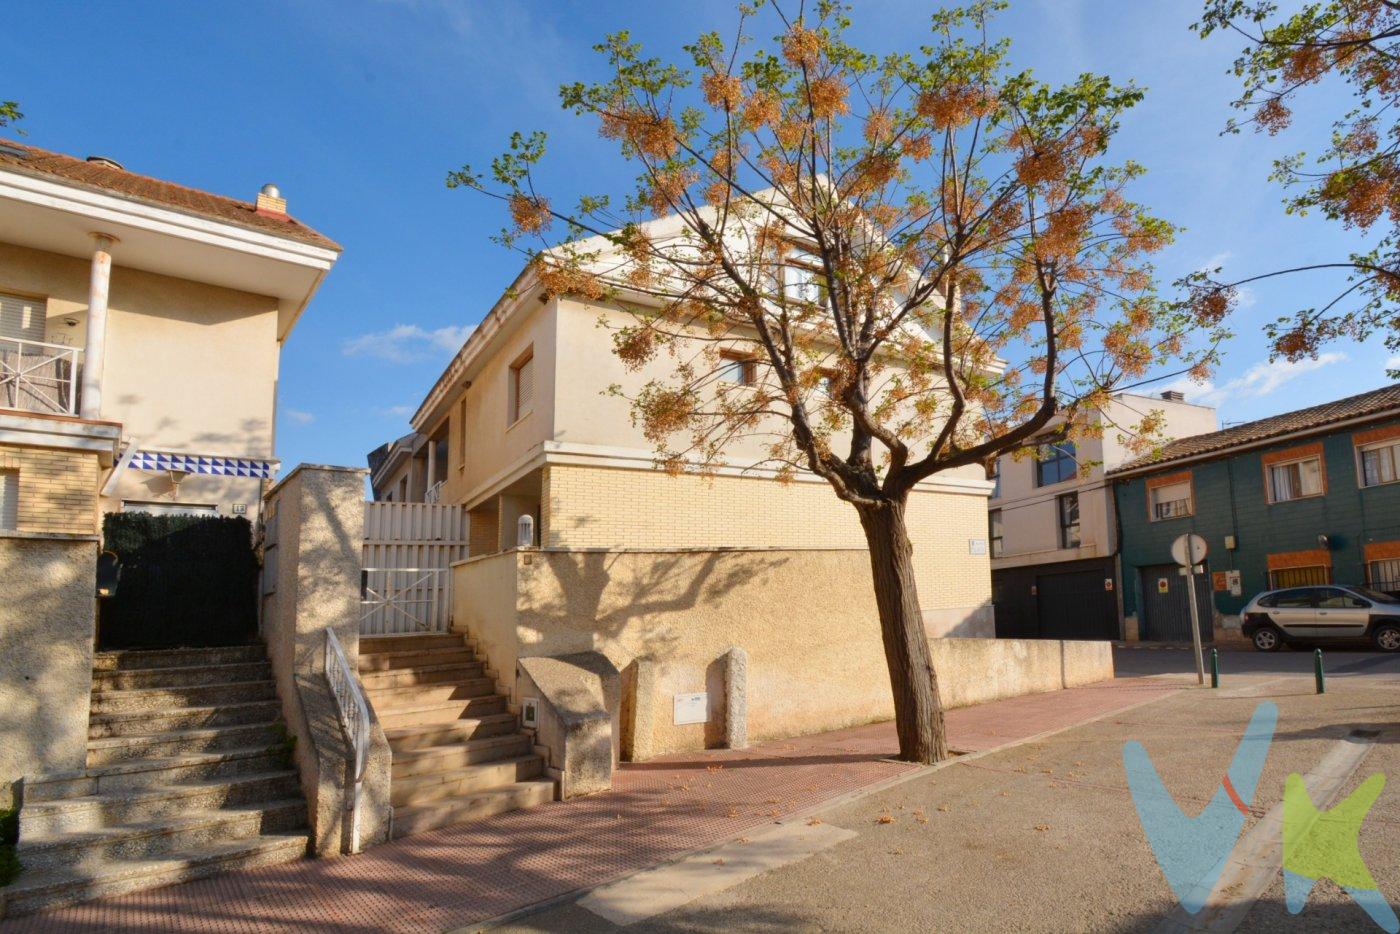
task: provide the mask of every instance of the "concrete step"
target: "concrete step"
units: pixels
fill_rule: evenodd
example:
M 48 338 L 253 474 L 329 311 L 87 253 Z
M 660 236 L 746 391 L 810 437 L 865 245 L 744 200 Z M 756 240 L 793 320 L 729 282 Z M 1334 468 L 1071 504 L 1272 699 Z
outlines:
M 423 804 L 451 797 L 495 789 L 521 781 L 536 778 L 543 774 L 543 761 L 539 756 L 529 755 L 466 766 L 450 772 L 440 772 L 394 779 L 390 787 L 391 804 L 395 807 Z
M 307 822 L 307 805 L 303 799 L 289 798 L 220 810 L 188 812 L 182 815 L 76 831 L 25 834 L 15 851 L 26 872 L 63 867 L 95 869 L 108 862 L 162 858 L 173 853 L 188 852 L 209 844 L 251 839 L 268 834 L 285 833 L 304 828 Z
M 405 778 L 441 772 L 456 772 L 467 766 L 523 756 L 531 752 L 533 744 L 532 738 L 522 733 L 518 733 L 408 751 L 394 751 L 392 758 L 392 781 L 398 781 Z
M 247 840 L 207 844 L 186 852 L 173 853 L 163 858 L 146 860 L 111 860 L 92 867 L 77 868 L 67 867 L 24 873 L 9 886 L 0 890 L 4 917 L 11 917 L 97 898 L 202 878 L 233 869 L 245 869 L 282 863 L 301 858 L 306 854 L 308 837 L 304 832 L 267 835 Z
M 506 712 L 507 700 L 503 695 L 492 694 L 467 700 L 451 700 L 444 702 L 423 703 L 391 708 L 384 707 L 372 699 L 379 720 L 383 729 L 389 730 L 431 725 L 451 724 L 464 719 L 480 718 Z
M 514 714 L 502 713 L 473 718 L 458 719 L 448 722 L 421 726 L 386 729 L 385 734 L 395 756 L 408 751 L 512 733 L 518 731 L 518 720 Z
M 157 788 L 187 782 L 199 782 L 264 772 L 284 770 L 288 767 L 280 751 L 270 751 L 266 746 L 122 761 L 89 769 L 79 772 L 37 777 L 26 782 L 25 791 L 26 800 L 43 801 L 128 790 Z
M 366 692 L 373 702 L 377 711 L 434 704 L 454 700 L 465 700 L 494 694 L 496 689 L 494 681 L 488 678 L 474 678 L 436 684 L 377 688 L 366 687 Z
M 239 748 L 268 747 L 280 742 L 286 734 L 278 721 L 156 733 L 90 739 L 88 743 L 87 767 L 95 767 L 132 759 L 160 758 L 189 753 L 202 753 Z
M 133 649 L 96 652 L 94 658 L 94 672 L 103 672 L 130 669 L 144 669 L 162 667 L 188 667 L 198 665 L 218 665 L 266 661 L 265 647 L 260 643 L 247 645 L 223 647 L 159 649 Z
M 362 676 L 371 672 L 386 671 L 404 668 L 412 668 L 424 665 L 459 663 L 466 664 L 478 661 L 473 650 L 467 646 L 462 648 L 449 648 L 421 651 L 399 651 L 370 654 L 360 653 L 358 660 L 358 670 Z
M 358 651 L 360 655 L 410 651 L 425 651 L 444 648 L 459 649 L 465 646 L 465 638 L 461 634 L 451 633 L 416 633 L 397 635 L 360 636 Z
M 177 710 L 157 711 L 142 710 L 107 714 L 94 714 L 90 717 L 89 737 L 93 739 L 106 737 L 144 735 L 154 733 L 259 723 L 270 723 L 280 717 L 280 703 L 274 699 L 238 703 L 191 707 Z
M 368 672 L 360 671 L 360 680 L 367 691 L 385 688 L 464 681 L 484 677 L 484 664 L 474 661 L 454 662 Z
M 429 803 L 407 806 L 393 808 L 393 834 L 395 838 L 536 805 L 553 800 L 555 796 L 554 782 L 546 780 L 527 780 L 513 783 L 504 787 L 486 790 L 443 799 Z
M 292 770 L 279 770 L 194 782 L 153 789 L 124 790 L 44 801 L 27 798 L 20 814 L 20 839 L 27 840 L 31 834 L 38 835 L 89 830 L 117 824 L 128 824 L 175 817 L 192 812 L 242 806 L 284 798 L 291 798 L 301 794 L 297 773 Z
M 131 690 L 97 691 L 92 694 L 91 712 L 95 714 L 137 712 L 143 711 L 165 713 L 178 708 L 213 706 L 275 699 L 274 684 L 271 679 L 227 684 Z
M 93 683 L 94 692 L 197 686 L 268 680 L 272 678 L 271 665 L 266 661 L 223 664 L 205 664 L 190 666 L 168 666 L 139 669 L 131 668 L 105 672 L 94 672 Z

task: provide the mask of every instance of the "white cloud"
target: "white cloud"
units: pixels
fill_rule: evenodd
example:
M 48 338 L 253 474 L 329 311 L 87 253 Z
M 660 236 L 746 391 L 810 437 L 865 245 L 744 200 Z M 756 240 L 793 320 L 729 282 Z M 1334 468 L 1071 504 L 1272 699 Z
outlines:
M 282 410 L 284 417 L 289 421 L 298 424 L 303 425 L 312 423 L 315 419 L 315 415 L 309 412 L 290 408 L 287 408 Z
M 1272 394 L 1299 377 L 1347 359 L 1346 354 L 1339 352 L 1328 352 L 1319 355 L 1316 359 L 1306 359 L 1293 362 L 1284 360 L 1262 361 L 1253 365 L 1240 376 L 1219 384 L 1209 380 L 1199 383 L 1183 377 L 1165 385 L 1162 389 L 1173 389 L 1183 392 L 1189 401 L 1216 407 L 1227 400 L 1261 398 Z
M 375 357 L 397 363 L 412 363 L 458 350 L 474 330 L 473 325 L 449 326 L 431 330 L 412 324 L 399 324 L 388 330 L 369 333 L 345 340 L 342 350 L 346 356 L 364 356 Z
M 1388 358 L 1385 363 L 1385 368 L 1387 371 L 1394 370 L 1400 370 L 1400 354 L 1395 354 Z
M 395 418 L 406 419 L 412 416 L 416 410 L 414 406 L 408 405 L 394 405 L 396 406 L 382 407 L 376 410 L 381 416 Z
M 1213 273 L 1218 268 L 1222 268 L 1233 255 L 1231 251 L 1226 250 L 1214 254 L 1198 267 L 1197 272 Z

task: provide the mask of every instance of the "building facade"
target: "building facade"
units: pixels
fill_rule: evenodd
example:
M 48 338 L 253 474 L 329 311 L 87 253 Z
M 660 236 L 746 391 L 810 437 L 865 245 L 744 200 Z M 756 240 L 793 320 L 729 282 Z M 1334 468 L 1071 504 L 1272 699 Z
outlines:
M 1213 431 L 1217 428 L 1215 409 L 1186 402 L 1180 393 L 1169 391 L 1153 397 L 1120 392 L 1101 410 L 1090 414 L 1098 428 L 1079 440 L 1039 445 L 1019 455 L 1006 455 L 998 461 L 997 483 L 989 504 L 989 534 L 997 636 L 1011 638 L 1114 639 L 1121 638 L 1117 576 L 1118 539 L 1113 499 L 1104 475 L 1132 458 L 1129 446 L 1130 428 L 1156 412 L 1160 417 L 1165 435 L 1172 439 Z
M 1238 612 L 1251 597 L 1265 589 L 1317 583 L 1361 584 L 1400 593 L 1400 389 L 1399 385 L 1181 440 L 1165 447 L 1154 460 L 1127 464 L 1109 473 L 1122 531 L 1122 598 L 1127 627 L 1144 640 L 1173 641 L 1190 639 L 1186 585 L 1170 555 L 1171 542 L 1186 532 L 1205 537 L 1209 550 L 1197 597 L 1204 630 L 1239 629 Z

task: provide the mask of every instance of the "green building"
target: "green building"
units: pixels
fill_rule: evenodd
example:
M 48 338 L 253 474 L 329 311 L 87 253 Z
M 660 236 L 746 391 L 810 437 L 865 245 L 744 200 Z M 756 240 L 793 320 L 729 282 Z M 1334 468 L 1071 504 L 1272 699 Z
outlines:
M 1184 532 L 1202 535 L 1210 547 L 1203 574 L 1196 579 L 1203 634 L 1211 639 L 1210 627 L 1239 629 L 1238 612 L 1251 597 L 1264 589 L 1318 583 L 1352 583 L 1400 593 L 1400 383 L 1368 393 L 1172 442 L 1155 455 L 1110 471 L 1120 541 L 1119 570 L 1125 637 L 1153 641 L 1190 640 L 1187 585 L 1171 557 L 1171 543 Z

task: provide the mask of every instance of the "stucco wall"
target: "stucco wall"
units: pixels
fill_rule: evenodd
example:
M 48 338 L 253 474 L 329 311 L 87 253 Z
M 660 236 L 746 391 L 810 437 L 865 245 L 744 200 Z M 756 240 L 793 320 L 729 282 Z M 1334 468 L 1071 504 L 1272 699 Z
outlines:
M 545 469 L 545 548 L 779 548 L 865 549 L 866 543 L 854 507 L 839 500 L 825 482 L 780 483 L 767 477 L 676 477 L 654 469 L 601 468 L 552 465 Z M 972 553 L 971 540 L 986 541 L 986 498 L 980 493 L 916 492 L 911 494 L 907 514 L 920 599 L 931 635 L 991 636 L 989 556 Z
M 0 470 L 17 472 L 18 486 L 17 532 L 93 535 L 97 532 L 98 458 L 96 453 L 3 445 L 0 449 Z
M 0 787 L 23 777 L 85 768 L 95 629 L 95 564 L 97 548 L 94 540 L 0 537 L 0 581 L 4 581 L 4 595 L 0 602 Z
M 119 243 L 114 247 L 101 418 L 123 423 L 123 436 L 137 438 L 143 449 L 265 458 L 273 455 L 275 394 L 278 376 L 277 299 L 124 268 Z M 90 266 L 86 260 L 0 243 L 0 290 L 46 297 L 49 340 L 83 348 Z M 181 486 L 178 499 L 183 502 L 224 504 L 243 501 L 255 512 L 260 490 L 256 479 L 191 475 Z M 105 508 L 118 509 L 121 499 L 174 499 L 167 475 L 128 471 Z
M 748 652 L 747 699 L 749 740 L 755 741 L 843 727 L 892 717 L 892 704 L 866 554 L 860 550 L 615 551 L 519 551 L 469 560 L 454 566 L 454 625 L 476 638 L 498 674 L 513 672 L 517 658 L 598 651 L 625 673 L 637 659 L 651 659 L 650 696 L 635 701 L 648 710 L 637 722 L 649 723 L 649 735 L 635 738 L 635 746 L 655 754 L 719 745 L 724 738 L 724 654 L 734 645 Z M 1106 645 L 1060 651 L 1058 642 L 1033 644 L 981 639 L 935 640 L 943 700 L 953 706 L 1113 676 Z M 704 725 L 675 725 L 672 706 L 674 694 L 708 692 L 710 717 Z

